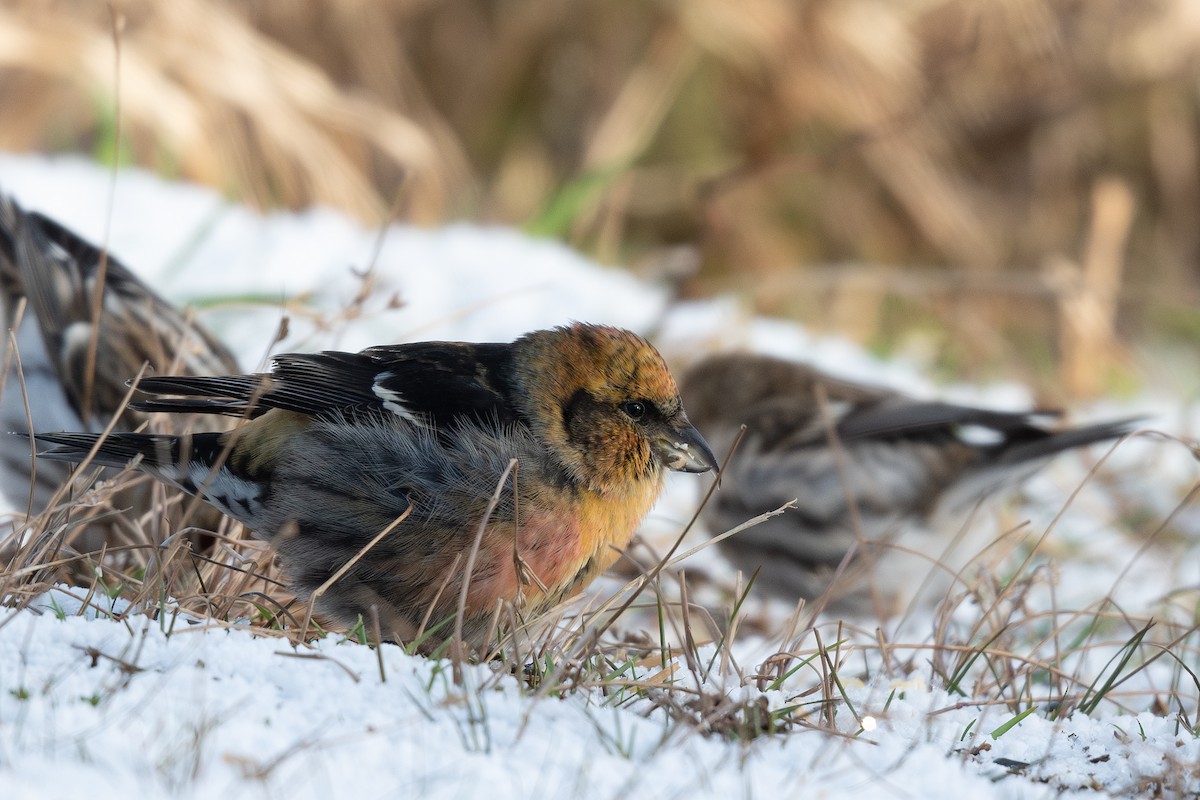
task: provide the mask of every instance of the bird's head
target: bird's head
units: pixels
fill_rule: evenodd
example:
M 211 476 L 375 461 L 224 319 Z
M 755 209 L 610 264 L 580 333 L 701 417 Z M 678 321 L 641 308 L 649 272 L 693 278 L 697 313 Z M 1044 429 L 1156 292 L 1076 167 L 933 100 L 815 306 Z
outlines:
M 718 465 L 710 448 L 685 414 L 674 379 L 658 351 L 640 335 L 618 328 L 577 323 L 569 326 L 530 333 L 515 342 L 515 368 L 530 424 L 575 480 L 599 490 L 617 490 L 634 481 L 658 477 L 663 468 L 702 474 Z

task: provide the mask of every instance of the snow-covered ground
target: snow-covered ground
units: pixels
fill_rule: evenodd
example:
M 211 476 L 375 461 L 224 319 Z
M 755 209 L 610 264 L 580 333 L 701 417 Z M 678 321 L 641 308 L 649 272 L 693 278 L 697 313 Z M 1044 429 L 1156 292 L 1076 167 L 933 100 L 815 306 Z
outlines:
M 0 610 L 0 796 L 295 797 L 621 797 L 764 796 L 960 798 L 1152 793 L 1157 776 L 1167 776 L 1167 794 L 1200 792 L 1200 739 L 1188 730 L 1200 721 L 1200 662 L 1194 630 L 1168 655 L 1112 691 L 1129 714 L 1107 700 L 1087 714 L 1056 721 L 1035 675 L 1016 708 L 948 690 L 917 652 L 905 674 L 888 673 L 867 649 L 845 652 L 835 727 L 843 734 L 798 729 L 743 742 L 677 722 L 655 699 L 589 689 L 543 698 L 486 664 L 469 667 L 463 686 L 455 686 L 448 665 L 382 647 L 382 671 L 375 650 L 330 636 L 309 650 L 208 622 L 157 623 L 138 615 L 118 621 L 81 607 L 66 588 L 42 599 L 42 612 Z M 812 338 L 791 324 L 748 318 L 732 300 L 673 306 L 665 292 L 622 271 L 599 267 L 561 245 L 507 230 L 459 225 L 430 231 L 396 225 L 381 235 L 330 211 L 261 216 L 223 200 L 211 190 L 166 182 L 135 170 L 113 174 L 82 159 L 0 156 L 0 189 L 110 248 L 170 300 L 197 303 L 205 319 L 251 369 L 275 352 L 426 339 L 507 340 L 524 331 L 580 319 L 651 332 L 669 359 L 684 360 L 706 347 L 739 345 L 808 360 L 841 374 L 928 395 L 937 391 L 908 364 L 879 362 L 843 340 Z M 1050 530 L 1021 621 L 1048 609 L 1087 609 L 1111 594 L 1114 614 L 1195 624 L 1200 518 L 1187 507 L 1152 541 L 1138 540 L 1166 520 L 1197 480 L 1196 462 L 1187 446 L 1145 437 L 1122 446 L 1070 504 L 1098 454 L 1064 456 L 1026 485 L 1019 501 L 1004 508 L 1000 529 L 1026 520 L 1034 537 Z M 704 692 L 781 708 L 811 700 L 821 670 L 801 669 L 765 692 L 731 672 L 709 677 Z M 1113 403 L 1090 410 L 1090 416 L 1154 415 L 1154 427 L 1187 437 L 1197 432 L 1193 410 L 1180 398 L 1144 396 L 1132 408 Z M 694 510 L 701 480 L 678 475 L 646 526 L 649 539 L 668 542 Z M 1139 626 L 1105 621 L 1071 664 L 1085 684 L 1115 671 L 1108 660 Z M 955 387 L 952 398 L 1017 409 L 1030 401 L 1018 386 L 986 389 Z M 733 649 L 746 674 L 781 646 L 749 634 Z M 684 564 L 720 584 L 732 575 L 711 547 Z M 787 611 L 755 597 L 753 615 L 780 620 Z M 964 603 L 951 623 L 969 626 L 972 607 Z M 272 345 L 284 312 L 290 320 L 286 339 Z M 908 631 L 932 629 L 931 616 L 910 621 Z M 370 266 L 371 292 L 354 306 Z M 1027 707 L 1034 709 L 1011 729 L 1002 727 Z M 675 677 L 687 685 L 693 674 L 681 666 Z M 1055 642 L 1023 655 L 1041 658 Z

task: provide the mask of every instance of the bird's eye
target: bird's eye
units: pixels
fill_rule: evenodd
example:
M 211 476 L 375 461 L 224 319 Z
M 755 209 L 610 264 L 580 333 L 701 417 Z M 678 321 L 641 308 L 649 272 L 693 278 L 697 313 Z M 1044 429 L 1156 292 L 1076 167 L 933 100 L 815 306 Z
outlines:
M 646 404 L 639 401 L 627 401 L 620 404 L 620 410 L 632 420 L 637 421 L 643 418 L 646 412 Z

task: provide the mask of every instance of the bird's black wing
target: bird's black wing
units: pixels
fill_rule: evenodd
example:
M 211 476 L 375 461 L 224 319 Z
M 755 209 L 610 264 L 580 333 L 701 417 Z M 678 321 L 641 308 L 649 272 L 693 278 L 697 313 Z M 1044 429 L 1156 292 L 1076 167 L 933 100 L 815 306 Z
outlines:
M 1037 424 L 1037 418 L 1047 419 L 1061 415 L 1056 411 L 1022 412 L 1002 412 L 941 402 L 924 402 L 896 395 L 879 401 L 853 407 L 837 421 L 836 432 L 843 440 L 902 438 L 917 438 L 954 432 L 964 426 L 976 426 L 991 430 L 1005 438 L 1043 435 L 1046 429 Z
M 956 441 L 975 446 L 981 452 L 989 452 L 993 460 L 1014 463 L 1043 459 L 1060 451 L 1120 437 L 1131 431 L 1144 418 L 1136 417 L 1073 428 L 1057 429 L 1046 424 L 1062 415 L 1059 411 L 1004 412 L 939 402 L 924 402 L 897 396 L 890 401 L 854 408 L 837 421 L 836 432 L 847 443 L 870 440 L 903 440 L 946 443 Z
M 407 345 L 373 347 L 365 352 L 387 367 L 377 375 L 373 390 L 378 397 L 385 397 L 390 410 L 405 415 L 400 410 L 430 419 L 441 427 L 463 417 L 488 418 L 507 423 L 517 420 L 518 414 L 512 403 L 512 344 L 480 343 L 426 342 Z
M 138 386 L 145 393 L 170 396 L 136 402 L 132 407 L 145 411 L 185 411 L 255 416 L 275 408 L 312 416 L 387 413 L 418 423 L 444 426 L 464 417 L 492 418 L 507 423 L 518 415 L 510 401 L 509 365 L 511 345 L 444 342 L 425 342 L 368 348 L 358 353 L 330 351 L 312 354 L 288 354 L 277 356 L 271 373 L 235 376 L 146 378 Z

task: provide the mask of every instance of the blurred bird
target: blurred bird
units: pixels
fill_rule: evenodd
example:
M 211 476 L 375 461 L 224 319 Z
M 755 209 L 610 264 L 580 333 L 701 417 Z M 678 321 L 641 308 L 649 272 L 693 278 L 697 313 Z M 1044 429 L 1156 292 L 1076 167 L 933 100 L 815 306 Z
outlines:
M 115 430 L 131 430 L 148 421 L 145 414 L 123 410 L 128 381 L 146 365 L 150 374 L 207 374 L 238 370 L 232 354 L 199 324 L 155 294 L 119 261 L 44 215 L 24 211 L 14 200 L 0 193 L 0 308 L 5 328 L 15 331 L 16 356 L 8 349 L 0 399 L 0 432 L 24 432 L 33 430 L 76 429 L 99 431 L 118 415 Z M 0 488 L 16 506 L 38 514 L 70 476 L 67 464 L 39 464 L 35 475 L 32 453 L 15 439 L 0 450 Z M 109 522 L 91 525 L 73 537 L 72 546 L 84 552 L 114 543 Z M 116 498 L 116 506 L 142 514 L 150 505 L 150 484 L 140 480 L 141 486 Z M 92 323 L 96 288 L 101 262 L 106 262 L 103 290 L 98 319 Z M 25 392 L 17 374 L 18 358 Z
M 865 610 L 871 580 L 891 613 L 911 602 L 925 577 L 945 585 L 929 572 L 948 541 L 935 533 L 958 534 L 970 510 L 988 494 L 1026 479 L 1058 452 L 1125 435 L 1135 419 L 1055 431 L 1038 424 L 1057 412 L 1003 412 L 911 398 L 890 390 L 841 381 L 800 364 L 754 354 L 725 354 L 707 358 L 685 373 L 680 389 L 695 422 L 719 453 L 731 447 L 744 423 L 747 431 L 730 463 L 723 470 L 720 489 L 704 510 L 704 522 L 714 536 L 795 499 L 796 507 L 718 543 L 728 558 L 747 574 L 760 569 L 757 585 L 789 599 L 827 597 L 843 610 Z M 903 552 L 907 547 L 924 554 L 924 558 Z
M 140 458 L 136 467 L 203 499 L 277 545 L 281 564 L 300 596 L 309 596 L 364 552 L 319 598 L 317 609 L 347 627 L 377 611 L 384 634 L 411 642 L 428 621 L 435 625 L 453 617 L 466 579 L 464 638 L 482 648 L 501 601 L 513 601 L 530 613 L 565 598 L 590 582 L 617 558 L 660 493 L 665 469 L 699 473 L 715 468 L 713 454 L 684 412 L 673 377 L 658 352 L 644 339 L 626 330 L 583 324 L 526 334 L 512 343 L 427 342 L 374 347 L 358 353 L 280 354 L 270 374 L 143 379 L 138 389 L 159 396 L 133 405 L 137 410 L 229 414 L 250 420 L 232 432 L 175 436 L 118 432 L 100 442 L 95 461 L 116 467 Z M 46 458 L 77 462 L 99 441 L 95 434 L 38 434 Z M 513 458 L 518 465 L 489 514 L 488 504 Z M 464 578 L 476 532 L 486 521 L 472 572 Z M 395 523 L 396 528 L 367 550 L 373 538 Z M 444 640 L 450 631 L 444 627 L 431 641 Z

